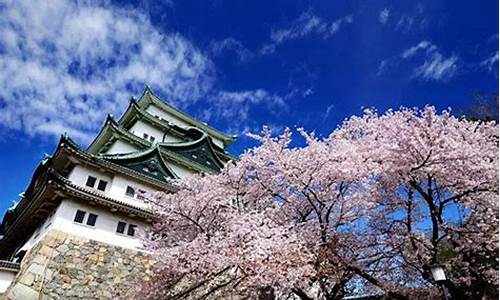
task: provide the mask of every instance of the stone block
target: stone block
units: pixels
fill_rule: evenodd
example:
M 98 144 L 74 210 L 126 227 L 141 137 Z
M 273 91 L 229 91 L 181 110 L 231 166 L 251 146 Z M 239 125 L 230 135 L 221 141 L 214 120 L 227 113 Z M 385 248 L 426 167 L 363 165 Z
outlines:
M 44 266 L 36 263 L 33 263 L 28 267 L 27 272 L 37 275 L 43 275 L 45 269 Z
M 31 288 L 23 284 L 19 283 L 12 288 L 12 289 L 8 297 L 12 299 L 33 300 L 38 300 L 39 296 L 39 293 Z
M 19 280 L 19 282 L 29 287 L 30 286 L 32 285 L 35 279 L 35 276 L 31 273 L 25 273 Z

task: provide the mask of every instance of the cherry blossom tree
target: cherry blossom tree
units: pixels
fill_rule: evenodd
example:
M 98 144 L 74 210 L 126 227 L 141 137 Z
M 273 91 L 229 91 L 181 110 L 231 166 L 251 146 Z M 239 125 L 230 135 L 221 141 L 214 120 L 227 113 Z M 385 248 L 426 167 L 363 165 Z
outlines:
M 421 111 L 405 109 L 380 115 L 367 110 L 363 116 L 350 118 L 327 138 L 319 139 L 314 134 L 298 130 L 305 141 L 304 147 L 291 147 L 292 134 L 290 130 L 275 138 L 266 127 L 260 135 L 252 135 L 261 145 L 244 153 L 238 162 L 228 164 L 219 175 L 198 175 L 181 180 L 177 193 L 157 195 L 150 200 L 159 218 L 143 238 L 146 248 L 154 253 L 159 261 L 157 276 L 142 286 L 141 297 L 149 299 L 181 299 L 203 285 L 196 298 L 207 298 L 225 289 L 237 292 L 241 297 L 260 298 L 340 299 L 351 292 L 378 292 L 396 299 L 408 299 L 421 294 L 429 297 L 440 294 L 429 272 L 429 265 L 445 263 L 451 280 L 450 288 L 455 295 L 467 295 L 464 287 L 485 288 L 480 296 L 495 294 L 498 277 L 496 266 L 498 259 L 498 126 L 492 123 L 480 123 L 455 118 L 447 111 L 437 114 L 431 106 Z
M 390 111 L 381 116 L 372 111 L 367 111 L 363 117 L 354 117 L 332 135 L 337 139 L 346 139 L 353 142 L 353 148 L 366 154 L 371 163 L 371 170 L 368 196 L 378 204 L 369 212 L 369 221 L 366 232 L 375 243 L 364 262 L 364 270 L 370 270 L 371 275 L 381 280 L 393 291 L 408 292 L 415 286 L 435 286 L 429 269 L 431 265 L 444 263 L 447 269 L 450 289 L 454 299 L 465 299 L 487 297 L 497 299 L 498 292 L 498 127 L 495 123 L 476 122 L 453 117 L 448 110 L 438 115 L 433 107 L 427 107 L 421 111 L 406 109 L 395 112 Z

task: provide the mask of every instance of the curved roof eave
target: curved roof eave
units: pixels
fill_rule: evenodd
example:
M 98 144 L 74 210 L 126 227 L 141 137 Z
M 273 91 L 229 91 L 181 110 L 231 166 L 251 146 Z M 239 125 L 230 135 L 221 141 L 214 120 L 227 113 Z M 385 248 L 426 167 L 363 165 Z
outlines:
M 237 138 L 237 135 L 230 135 L 223 133 L 223 132 L 195 119 L 186 113 L 178 109 L 167 103 L 157 96 L 154 93 L 147 84 L 138 102 L 139 106 L 149 101 L 155 104 L 167 112 L 172 114 L 185 121 L 193 126 L 197 127 L 210 134 L 222 140 L 225 146 L 227 146 L 234 142 Z

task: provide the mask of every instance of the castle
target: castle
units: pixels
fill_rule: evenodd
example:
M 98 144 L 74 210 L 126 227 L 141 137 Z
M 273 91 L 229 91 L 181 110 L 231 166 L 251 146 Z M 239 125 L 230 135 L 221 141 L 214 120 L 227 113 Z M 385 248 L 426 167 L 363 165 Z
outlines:
M 177 191 L 174 181 L 194 173 L 218 173 L 227 161 L 236 159 L 224 149 L 237 139 L 198 121 L 163 101 L 147 86 L 139 100 L 132 98 L 128 107 L 118 121 L 109 114 L 99 133 L 86 149 L 82 149 L 66 135 L 62 136 L 53 154 L 42 160 L 35 170 L 30 183 L 17 204 L 6 212 L 0 228 L 0 297 L 7 299 L 55 299 L 64 298 L 107 299 L 115 297 L 119 290 L 133 289 L 136 279 L 148 280 L 153 273 L 154 259 L 146 252 L 141 250 L 141 244 L 137 237 L 137 230 L 148 226 L 156 218 L 145 199 L 145 195 L 160 192 L 171 193 Z

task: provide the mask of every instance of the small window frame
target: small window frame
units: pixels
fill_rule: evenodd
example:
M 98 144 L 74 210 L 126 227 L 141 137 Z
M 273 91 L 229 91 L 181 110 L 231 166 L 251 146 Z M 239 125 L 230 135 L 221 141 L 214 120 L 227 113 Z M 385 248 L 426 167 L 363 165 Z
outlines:
M 80 224 L 84 224 L 84 222 L 86 218 L 87 212 L 79 209 L 77 209 L 75 213 L 75 215 L 72 222 Z
M 137 225 L 133 224 L 128 224 L 127 228 L 127 232 L 126 235 L 130 237 L 134 237 L 136 232 Z
M 98 184 L 97 186 L 97 190 L 104 192 L 106 191 L 106 186 L 107 188 L 108 181 L 101 179 L 100 179 Z M 102 184 L 102 188 L 101 190 L 101 186 Z
M 122 221 L 118 221 L 116 229 L 116 231 L 115 231 L 117 234 L 124 235 L 127 227 L 127 223 Z
M 133 198 L 135 198 L 136 193 L 136 189 L 134 187 L 127 185 L 125 193 L 125 196 Z
M 85 185 L 87 187 L 94 188 L 96 184 L 97 180 L 97 177 L 90 175 L 88 175 Z
M 89 211 L 85 224 L 88 226 L 95 227 L 98 217 L 98 215 L 93 213 L 90 213 Z

